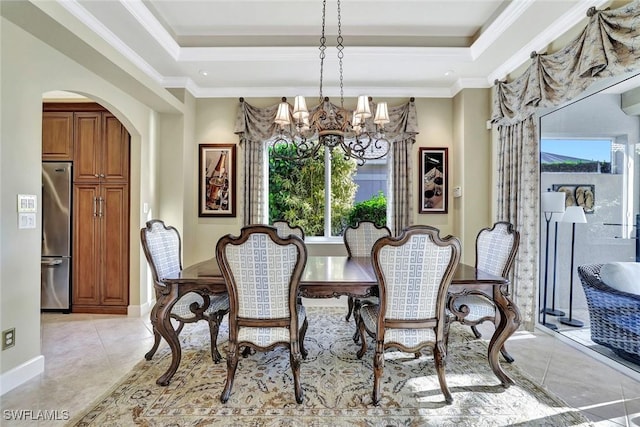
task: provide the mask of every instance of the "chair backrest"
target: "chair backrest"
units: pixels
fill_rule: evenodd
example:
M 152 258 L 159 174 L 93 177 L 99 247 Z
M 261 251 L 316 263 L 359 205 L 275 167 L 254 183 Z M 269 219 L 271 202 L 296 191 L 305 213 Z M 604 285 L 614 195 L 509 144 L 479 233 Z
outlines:
M 302 240 L 296 236 L 280 237 L 274 227 L 263 225 L 253 225 L 242 228 L 240 236 L 225 235 L 219 240 L 216 246 L 217 259 L 226 282 L 230 301 L 230 330 L 248 319 L 260 320 L 263 327 L 275 326 L 268 321 L 279 320 L 282 327 L 290 325 L 281 322 L 285 319 L 291 318 L 291 330 L 297 330 L 297 320 L 293 313 L 297 313 L 296 306 L 299 283 L 307 260 L 307 250 Z
M 277 228 L 278 235 L 283 238 L 289 235 L 294 235 L 299 237 L 304 240 L 305 236 L 304 231 L 301 227 L 297 226 L 291 226 L 289 222 L 285 220 L 277 220 L 273 222 L 273 227 Z
M 515 230 L 512 224 L 508 222 L 501 221 L 495 223 L 492 227 L 488 227 L 483 229 L 478 233 L 476 241 L 476 268 L 503 277 L 507 277 L 513 265 L 518 248 L 519 242 L 519 232 Z
M 370 221 L 362 221 L 354 226 L 350 226 L 346 228 L 343 234 L 343 238 L 349 257 L 370 257 L 372 249 L 375 243 L 379 238 L 384 237 L 391 236 L 391 232 L 389 228 L 385 226 L 379 227 Z
M 173 275 L 182 269 L 181 254 L 181 239 L 178 230 L 171 226 L 166 226 L 163 221 L 154 219 L 147 222 L 146 227 L 141 229 L 141 241 L 144 253 L 152 271 L 153 278 L 155 283 L 161 283 L 163 278 Z
M 411 328 L 405 324 L 407 320 L 427 322 L 431 321 L 431 327 L 435 327 L 437 319 L 444 319 L 448 288 L 460 258 L 460 243 L 457 238 L 450 236 L 440 238 L 438 229 L 427 226 L 410 226 L 398 237 L 384 237 L 377 241 L 373 249 L 373 265 L 379 283 L 380 311 L 378 333 L 393 321 L 405 321 L 404 328 Z M 437 322 L 438 328 L 442 328 L 445 322 Z M 385 321 L 381 321 L 383 313 Z

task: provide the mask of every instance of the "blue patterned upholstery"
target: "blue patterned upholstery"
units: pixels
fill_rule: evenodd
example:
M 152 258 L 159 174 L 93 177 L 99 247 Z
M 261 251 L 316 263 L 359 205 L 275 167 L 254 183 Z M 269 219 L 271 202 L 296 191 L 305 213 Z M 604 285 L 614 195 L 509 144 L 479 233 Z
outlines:
M 387 227 L 377 227 L 372 221 L 361 221 L 355 226 L 351 226 L 346 228 L 343 234 L 343 240 L 349 257 L 370 257 L 373 246 L 378 239 L 383 237 L 390 236 L 392 231 Z M 357 325 L 360 306 L 363 304 L 379 304 L 378 297 L 373 296 L 365 299 L 355 299 L 352 297 L 348 297 L 348 312 L 345 320 L 349 321 L 352 311 L 354 314 L 354 320 Z M 358 337 L 357 331 L 353 338 L 357 343 Z
M 380 397 L 380 384 L 384 367 L 384 351 L 389 348 L 396 348 L 406 352 L 412 352 L 418 357 L 422 348 L 432 348 L 438 378 L 446 403 L 451 403 L 453 399 L 447 387 L 444 371 L 447 350 L 448 318 L 445 310 L 449 286 L 460 258 L 460 241 L 454 237 L 440 238 L 436 228 L 425 226 L 410 226 L 398 238 L 384 237 L 377 241 L 372 250 L 373 264 L 378 282 L 379 304 L 364 304 L 357 319 L 361 345 L 356 357 L 360 358 L 365 354 L 367 347 L 366 334 L 373 337 L 376 343 L 373 361 L 374 383 L 372 398 L 374 404 L 378 404 Z
M 289 235 L 294 235 L 304 240 L 305 236 L 302 228 L 298 226 L 293 227 L 286 221 L 282 220 L 278 220 L 273 222 L 273 226 L 277 229 L 278 235 L 281 237 L 286 237 Z
M 166 286 L 163 281 L 166 277 L 177 276 L 182 268 L 181 259 L 181 240 L 178 231 L 173 227 L 165 225 L 163 221 L 157 220 L 152 220 L 146 223 L 146 228 L 141 228 L 141 241 L 145 255 L 150 266 L 156 291 L 156 300 L 160 290 Z M 171 317 L 178 322 L 177 334 L 179 334 L 185 323 L 190 323 L 202 320 L 208 321 L 210 325 L 212 357 L 216 363 L 220 361 L 221 357 L 217 349 L 217 335 L 220 323 L 223 317 L 229 310 L 229 299 L 227 294 L 210 296 L 209 305 L 203 312 L 190 310 L 192 306 L 202 308 L 205 303 L 204 298 L 199 294 L 191 292 L 184 295 L 176 302 L 171 311 Z M 154 344 L 152 348 L 145 356 L 148 360 L 152 358 L 159 345 L 160 339 L 159 333 L 154 330 Z M 152 317 L 156 310 L 152 310 Z
M 236 237 L 229 235 L 223 236 L 216 245 L 216 256 L 227 286 L 231 304 L 229 319 L 229 341 L 227 363 L 227 379 L 221 397 L 223 403 L 229 399 L 238 363 L 239 347 L 245 347 L 243 354 L 248 355 L 251 349 L 267 351 L 277 346 L 286 346 L 289 350 L 297 403 L 303 402 L 303 391 L 299 380 L 301 359 L 308 355 L 304 347 L 304 339 L 308 325 L 305 309 L 302 305 L 298 290 L 300 281 L 307 259 L 307 250 L 301 238 L 287 232 L 285 237 L 280 235 L 275 227 L 264 225 L 251 225 L 242 228 L 240 236 Z

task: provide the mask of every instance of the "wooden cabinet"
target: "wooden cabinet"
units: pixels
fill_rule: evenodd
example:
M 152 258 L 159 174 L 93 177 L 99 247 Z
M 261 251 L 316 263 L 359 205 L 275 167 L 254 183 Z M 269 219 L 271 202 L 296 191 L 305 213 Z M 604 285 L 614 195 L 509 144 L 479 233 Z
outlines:
M 72 312 L 116 314 L 126 314 L 129 300 L 129 194 L 130 136 L 126 129 L 115 116 L 98 104 L 92 103 L 58 103 L 43 105 L 43 159 L 51 160 L 53 155 L 69 149 L 69 160 L 73 160 L 72 269 Z M 62 149 L 61 136 L 66 131 L 72 141 Z
M 129 203 L 128 184 L 102 184 L 80 183 L 74 185 L 74 217 L 79 220 L 74 221 L 73 245 L 74 249 L 73 264 L 73 297 L 72 312 L 82 312 L 127 314 L 129 284 Z
M 42 133 L 42 159 L 49 161 L 69 161 L 73 160 L 73 112 L 43 112 Z
M 87 112 L 83 113 L 76 113 L 74 124 L 76 137 L 74 147 L 74 159 L 77 164 L 74 168 L 74 181 L 91 182 L 126 182 L 129 178 L 129 134 L 121 123 L 111 113 L 98 113 Z

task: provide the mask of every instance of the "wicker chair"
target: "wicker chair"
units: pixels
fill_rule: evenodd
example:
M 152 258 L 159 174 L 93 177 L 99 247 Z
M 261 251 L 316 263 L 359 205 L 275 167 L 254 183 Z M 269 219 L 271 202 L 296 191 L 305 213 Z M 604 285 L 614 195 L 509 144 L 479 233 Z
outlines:
M 151 220 L 146 223 L 146 227 L 141 229 L 141 243 L 152 273 L 156 294 L 163 291 L 166 286 L 163 282 L 164 277 L 177 274 L 182 268 L 181 257 L 181 241 L 179 233 L 174 227 L 165 225 L 162 220 Z M 205 320 L 209 323 L 210 331 L 212 359 L 215 363 L 219 363 L 221 356 L 217 348 L 217 337 L 220 324 L 223 318 L 229 311 L 229 297 L 225 294 L 208 297 L 208 305 L 206 305 L 203 297 L 197 293 L 189 292 L 176 302 L 171 311 L 171 318 L 178 322 L 177 335 L 181 332 L 185 324 Z M 154 327 L 154 343 L 150 351 L 145 354 L 146 360 L 151 360 L 158 348 L 161 337 Z M 151 313 L 152 319 L 156 314 L 158 309 L 157 302 Z
M 229 399 L 238 363 L 239 349 L 243 347 L 261 351 L 268 351 L 277 346 L 283 346 L 289 349 L 291 366 L 297 403 L 303 403 L 303 392 L 300 381 L 300 361 L 308 355 L 304 347 L 304 339 L 308 325 L 305 309 L 303 305 L 298 303 L 298 289 L 307 258 L 307 250 L 302 240 L 298 236 L 289 235 L 284 238 L 280 237 L 274 227 L 263 225 L 244 226 L 239 237 L 226 235 L 219 240 L 216 247 L 217 260 L 226 283 L 230 300 L 229 329 L 229 342 L 227 362 L 227 379 L 220 399 L 223 404 Z
M 354 226 L 350 226 L 346 228 L 343 234 L 343 240 L 349 257 L 371 257 L 371 253 L 373 246 L 378 239 L 382 237 L 386 237 L 392 235 L 390 230 L 387 226 L 380 227 L 371 221 L 360 221 Z M 355 324 L 357 324 L 357 317 L 359 308 L 363 301 L 350 297 L 348 299 L 348 311 L 345 320 L 348 321 L 353 311 Z M 370 302 L 377 304 L 379 300 L 374 296 Z M 358 341 L 358 334 L 354 335 L 354 341 Z
M 451 404 L 453 399 L 445 380 L 445 362 L 447 355 L 448 318 L 445 309 L 449 286 L 460 257 L 460 241 L 451 235 L 440 239 L 437 229 L 426 226 L 411 226 L 399 238 L 385 237 L 377 241 L 373 248 L 373 264 L 378 283 L 380 303 L 363 305 L 358 319 L 361 347 L 356 356 L 361 359 L 367 348 L 366 334 L 375 338 L 375 354 L 373 358 L 374 382 L 372 400 L 375 405 L 380 401 L 380 386 L 384 365 L 384 351 L 389 348 L 395 348 L 418 355 L 423 348 L 432 348 L 438 378 L 446 403 Z
M 590 319 L 591 341 L 611 349 L 622 358 L 640 365 L 640 295 L 632 294 L 619 291 L 610 287 L 600 280 L 600 271 L 603 264 L 590 264 L 578 266 L 578 275 L 581 281 L 586 297 Z

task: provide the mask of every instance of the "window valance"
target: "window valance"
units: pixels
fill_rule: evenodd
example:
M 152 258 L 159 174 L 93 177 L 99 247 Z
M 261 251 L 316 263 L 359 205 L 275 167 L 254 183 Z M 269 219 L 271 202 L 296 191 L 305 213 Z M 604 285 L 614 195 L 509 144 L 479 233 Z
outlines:
M 511 82 L 497 81 L 493 105 L 492 122 L 501 125 L 505 125 L 518 123 L 535 113 L 536 108 L 556 106 L 577 96 L 598 79 L 629 73 L 640 68 L 640 1 L 635 1 L 615 10 L 597 10 L 591 7 L 588 12 L 589 22 L 578 38 L 557 52 L 548 54 L 540 54 L 532 53 L 532 63 L 523 74 Z
M 262 108 L 253 106 L 240 97 L 240 105 L 238 109 L 234 132 L 239 135 L 240 140 L 261 141 L 267 140 L 278 134 L 278 126 L 274 122 L 278 108 L 278 104 Z M 414 98 L 411 98 L 407 103 L 396 106 L 389 106 L 388 110 L 390 121 L 385 127 L 385 134 L 390 141 L 395 141 L 409 139 L 415 139 L 415 135 L 419 133 L 417 115 Z M 375 111 L 376 104 L 370 100 L 371 111 Z M 320 105 L 310 108 L 310 114 L 314 113 Z M 367 126 L 373 126 L 372 120 L 368 120 Z M 334 103 L 334 108 L 339 108 Z

